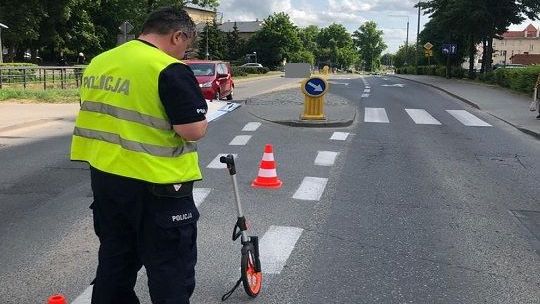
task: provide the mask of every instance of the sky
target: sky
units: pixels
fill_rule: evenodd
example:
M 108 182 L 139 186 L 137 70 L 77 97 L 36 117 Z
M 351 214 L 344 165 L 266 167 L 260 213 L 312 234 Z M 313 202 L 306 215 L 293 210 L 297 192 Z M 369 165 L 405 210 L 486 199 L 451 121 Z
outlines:
M 297 26 L 304 27 L 310 25 L 316 25 L 323 28 L 334 22 L 342 24 L 348 29 L 351 34 L 367 21 L 375 21 L 380 29 L 384 31 L 384 40 L 389 48 L 384 52 L 395 53 L 400 45 L 405 45 L 407 33 L 407 20 L 409 20 L 409 44 L 413 43 L 416 39 L 418 11 L 414 6 L 419 0 L 220 0 L 219 12 L 223 13 L 223 21 L 252 21 L 257 19 L 262 20 L 276 12 L 286 12 Z M 428 16 L 421 14 L 420 32 L 428 20 Z M 511 26 L 511 30 L 522 30 L 526 25 Z

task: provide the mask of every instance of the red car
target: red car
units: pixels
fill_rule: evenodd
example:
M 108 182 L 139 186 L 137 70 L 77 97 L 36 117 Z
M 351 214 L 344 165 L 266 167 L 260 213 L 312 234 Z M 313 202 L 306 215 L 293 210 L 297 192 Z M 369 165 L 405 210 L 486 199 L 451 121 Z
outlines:
M 183 62 L 190 67 L 194 73 L 205 98 L 211 100 L 220 100 L 226 98 L 228 101 L 233 99 L 234 84 L 232 76 L 232 70 L 228 62 L 199 60 L 187 60 Z

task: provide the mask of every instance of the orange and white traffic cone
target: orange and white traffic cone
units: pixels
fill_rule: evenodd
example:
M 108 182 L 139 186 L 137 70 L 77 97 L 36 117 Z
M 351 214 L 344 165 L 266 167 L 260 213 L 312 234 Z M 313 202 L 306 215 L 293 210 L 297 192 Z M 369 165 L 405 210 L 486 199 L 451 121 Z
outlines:
M 273 153 L 273 149 L 271 144 L 266 144 L 265 149 L 262 160 L 260 164 L 258 175 L 253 181 L 251 185 L 256 188 L 278 189 L 282 186 L 282 182 L 277 175 L 276 164 Z
M 67 302 L 65 298 L 62 294 L 57 294 L 50 296 L 48 299 L 48 304 L 67 304 Z

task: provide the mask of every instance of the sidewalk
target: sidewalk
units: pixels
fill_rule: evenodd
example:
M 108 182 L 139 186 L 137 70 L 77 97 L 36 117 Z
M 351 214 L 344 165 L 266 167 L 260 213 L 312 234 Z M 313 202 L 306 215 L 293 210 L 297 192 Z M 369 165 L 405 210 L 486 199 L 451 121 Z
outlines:
M 448 79 L 441 77 L 418 75 L 389 75 L 394 77 L 417 82 L 433 87 L 461 100 L 510 124 L 525 133 L 540 138 L 540 121 L 535 118 L 538 113 L 529 111 L 529 105 L 533 97 L 529 97 L 512 92 L 503 88 L 485 84 L 480 84 L 462 80 Z
M 78 103 L 68 104 L 55 104 L 39 103 L 29 104 L 7 103 L 0 103 L 0 133 L 3 132 L 49 123 L 50 122 L 62 120 L 74 122 L 80 107 Z M 211 102 L 207 102 L 208 106 L 208 116 L 219 117 L 218 112 L 227 105 L 227 101 L 215 101 Z

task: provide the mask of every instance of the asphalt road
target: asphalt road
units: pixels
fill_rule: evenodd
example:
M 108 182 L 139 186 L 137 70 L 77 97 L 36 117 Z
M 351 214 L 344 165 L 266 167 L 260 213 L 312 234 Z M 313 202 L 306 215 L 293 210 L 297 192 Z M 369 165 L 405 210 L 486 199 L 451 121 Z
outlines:
M 199 223 L 199 262 L 197 266 L 197 286 L 192 303 L 220 303 L 221 295 L 231 287 L 239 276 L 239 244 L 230 240 L 235 217 L 231 184 L 225 169 L 207 168 L 220 153 L 237 153 L 238 178 L 245 211 L 253 232 L 261 237 L 265 251 L 263 292 L 257 300 L 250 300 L 240 289 L 227 301 L 236 303 L 540 303 L 540 268 L 534 216 L 539 213 L 540 148 L 537 141 L 499 121 L 425 86 L 390 78 L 366 77 L 370 96 L 361 97 L 366 85 L 361 79 L 340 79 L 331 89 L 357 106 L 357 121 L 352 127 L 336 129 L 294 128 L 257 120 L 241 108 L 211 123 L 208 136 L 198 144 L 205 180 L 197 184 L 201 216 Z M 84 165 L 68 162 L 70 122 L 63 121 L 0 135 L 0 202 L 0 303 L 42 303 L 48 295 L 61 291 L 72 302 L 87 289 L 95 271 L 98 241 L 93 234 L 90 209 L 91 197 L 88 174 Z M 267 142 L 273 144 L 278 174 L 284 184 L 280 190 L 257 190 L 250 187 Z M 287 80 L 277 78 L 264 85 L 259 82 L 237 85 L 236 97 L 241 98 L 287 84 Z M 464 110 L 492 126 L 486 127 L 465 126 L 446 110 Z M 405 109 L 424 110 L 441 124 L 437 125 L 416 124 Z M 145 277 L 142 272 L 136 288 L 142 303 L 149 303 Z M 229 145 L 238 135 L 251 136 L 245 145 Z M 298 190 L 306 177 L 316 178 L 306 191 Z M 241 131 L 250 121 L 262 124 L 254 131 Z M 318 158 L 319 150 L 337 156 L 334 164 L 326 157 Z M 330 140 L 336 131 L 348 134 L 345 140 Z M 415 112 L 419 121 L 432 122 L 423 112 Z M 380 109 L 384 109 L 389 122 L 364 122 L 385 119 Z M 76 303 L 86 303 L 82 296 Z

